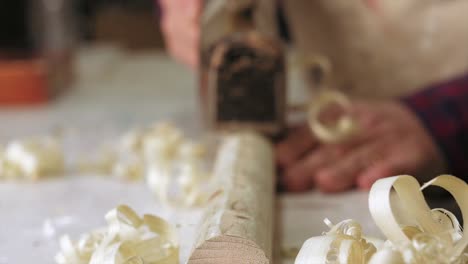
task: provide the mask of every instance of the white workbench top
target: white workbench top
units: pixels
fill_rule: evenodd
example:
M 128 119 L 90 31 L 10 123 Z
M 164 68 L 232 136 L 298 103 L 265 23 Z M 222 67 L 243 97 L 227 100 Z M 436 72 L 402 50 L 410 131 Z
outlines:
M 65 132 L 65 147 L 69 159 L 88 153 L 99 142 L 109 141 L 133 126 L 149 124 L 159 120 L 171 120 L 193 137 L 199 135 L 202 130 L 198 113 L 195 76 L 187 69 L 173 62 L 165 54 L 154 52 L 130 55 L 111 48 L 95 48 L 81 50 L 78 62 L 78 81 L 74 88 L 49 105 L 25 109 L 0 109 L 0 142 L 28 135 L 46 135 L 52 133 L 58 128 Z M 0 264 L 44 264 L 53 263 L 53 257 L 58 249 L 57 239 L 66 232 L 75 237 L 79 234 L 104 225 L 103 217 L 106 212 L 121 203 L 129 204 L 140 213 L 150 213 L 177 219 L 187 225 L 192 224 L 184 212 L 176 213 L 157 204 L 143 183 L 124 183 L 111 179 L 88 175 L 68 175 L 59 179 L 35 183 L 0 183 Z M 299 246 L 310 236 L 319 235 L 328 228 L 322 222 L 327 217 L 336 222 L 350 218 L 360 221 L 369 235 L 378 236 L 378 231 L 372 223 L 367 207 L 367 193 L 354 192 L 331 196 L 325 196 L 317 192 L 298 195 L 279 195 L 276 221 L 278 227 L 276 244 L 286 246 Z M 190 241 L 182 241 L 184 255 L 189 249 Z

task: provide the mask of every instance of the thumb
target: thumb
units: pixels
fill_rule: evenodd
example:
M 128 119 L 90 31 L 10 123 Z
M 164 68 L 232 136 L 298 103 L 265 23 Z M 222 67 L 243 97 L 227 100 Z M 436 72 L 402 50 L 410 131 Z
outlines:
M 183 10 L 185 14 L 191 17 L 197 17 L 200 15 L 202 8 L 203 3 L 202 2 L 201 0 L 182 0 L 181 2 L 183 6 L 182 7 Z

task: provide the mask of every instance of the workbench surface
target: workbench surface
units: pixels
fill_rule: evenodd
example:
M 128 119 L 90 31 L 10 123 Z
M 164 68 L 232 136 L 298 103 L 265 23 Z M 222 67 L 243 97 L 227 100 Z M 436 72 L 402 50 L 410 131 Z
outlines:
M 172 121 L 191 136 L 197 137 L 202 131 L 197 101 L 196 78 L 188 69 L 171 61 L 166 55 L 157 52 L 125 53 L 113 47 L 83 48 L 79 53 L 77 64 L 78 78 L 74 87 L 49 105 L 24 109 L 0 109 L 0 142 L 31 135 L 47 135 L 60 131 L 64 136 L 67 162 L 87 154 L 100 142 L 109 142 L 125 131 L 135 126 L 140 126 L 163 120 Z M 53 257 L 58 249 L 58 237 L 68 232 L 74 239 L 80 234 L 104 225 L 104 214 L 117 205 L 123 203 L 130 205 L 140 214 L 151 213 L 171 219 L 181 224 L 180 234 L 190 234 L 197 218 L 186 216 L 199 215 L 198 211 L 176 211 L 159 205 L 143 183 L 127 183 L 97 175 L 78 175 L 70 171 L 65 177 L 34 183 L 0 183 L 0 264 L 18 264 L 27 263 L 44 264 L 53 263 Z M 276 246 L 281 247 L 300 247 L 308 237 L 319 235 L 327 229 L 322 219 L 328 218 L 334 222 L 352 218 L 361 222 L 367 235 L 380 236 L 371 220 L 367 205 L 367 193 L 356 191 L 337 195 L 328 196 L 315 192 L 300 195 L 282 194 L 278 196 Z M 190 249 L 191 240 L 181 236 L 182 259 L 185 259 Z M 283 263 L 293 263 L 284 259 Z

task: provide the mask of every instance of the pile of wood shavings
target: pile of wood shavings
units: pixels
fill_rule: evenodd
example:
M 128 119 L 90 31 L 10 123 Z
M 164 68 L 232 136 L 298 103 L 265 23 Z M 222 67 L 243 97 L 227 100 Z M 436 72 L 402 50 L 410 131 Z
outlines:
M 0 148 L 0 180 L 19 180 L 34 181 L 39 179 L 58 175 L 64 171 L 64 156 L 59 141 L 50 137 L 40 137 L 27 139 L 10 141 L 5 148 Z
M 207 149 L 203 144 L 189 139 L 183 135 L 182 131 L 170 123 L 161 122 L 145 128 L 131 130 L 126 133 L 109 148 L 98 152 L 97 158 L 72 162 L 70 172 L 89 173 L 94 173 L 98 175 L 109 175 L 116 179 L 130 181 L 145 181 L 153 193 L 163 202 L 181 206 L 192 206 L 202 204 L 207 198 L 207 186 L 211 176 L 211 166 L 207 156 Z M 22 180 L 29 181 L 64 174 L 64 161 L 65 157 L 62 144 L 57 140 L 51 137 L 39 137 L 27 139 L 15 140 L 7 144 L 6 148 L 0 148 L 0 180 Z
M 68 235 L 63 236 L 60 241 L 61 251 L 56 255 L 55 260 L 57 264 L 77 264 L 81 263 L 92 264 L 134 264 L 138 263 L 167 264 L 171 263 L 175 264 L 179 262 L 179 247 L 176 239 L 175 230 L 171 225 L 161 218 L 151 215 L 145 215 L 141 218 L 129 207 L 125 205 L 121 205 L 107 213 L 105 217 L 108 224 L 107 228 L 98 230 L 82 235 L 78 241 L 73 242 Z
M 185 137 L 180 129 L 168 123 L 162 122 L 142 129 L 136 129 L 128 132 L 122 136 L 113 149 L 109 149 L 101 154 L 99 158 L 95 160 L 80 162 L 78 167 L 81 172 L 93 172 L 106 175 L 111 175 L 116 178 L 124 180 L 137 181 L 145 180 L 151 191 L 163 202 L 174 205 L 189 206 L 197 205 L 205 201 L 206 195 L 202 194 L 203 185 L 209 181 L 211 175 L 207 160 L 207 149 L 203 144 L 196 142 Z
M 407 175 L 402 175 L 379 180 L 373 185 L 369 197 L 369 208 L 374 221 L 386 237 L 387 241 L 366 238 L 359 223 L 353 220 L 345 220 L 335 225 L 326 219 L 325 223 L 330 227 L 330 231 L 321 236 L 311 238 L 305 242 L 296 259 L 295 264 L 324 263 L 363 264 L 463 264 L 468 263 L 468 234 L 466 230 L 468 211 L 468 185 L 461 179 L 448 175 L 439 176 L 421 187 L 415 178 Z M 449 211 L 442 209 L 430 209 L 426 203 L 422 191 L 429 186 L 437 186 L 449 191 L 459 205 L 466 224 L 462 228 L 455 216 Z M 409 216 L 410 222 L 400 222 L 402 213 Z M 394 196 L 399 199 L 392 199 Z

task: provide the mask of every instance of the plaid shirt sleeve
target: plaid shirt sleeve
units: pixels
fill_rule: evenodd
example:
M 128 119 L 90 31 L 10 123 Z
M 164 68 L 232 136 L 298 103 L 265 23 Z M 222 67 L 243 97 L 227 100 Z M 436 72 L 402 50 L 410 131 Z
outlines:
M 460 78 L 432 86 L 422 91 L 403 99 L 403 100 L 419 117 L 439 147 L 448 162 L 449 169 L 448 173 L 455 175 L 464 179 L 468 179 L 468 75 Z

